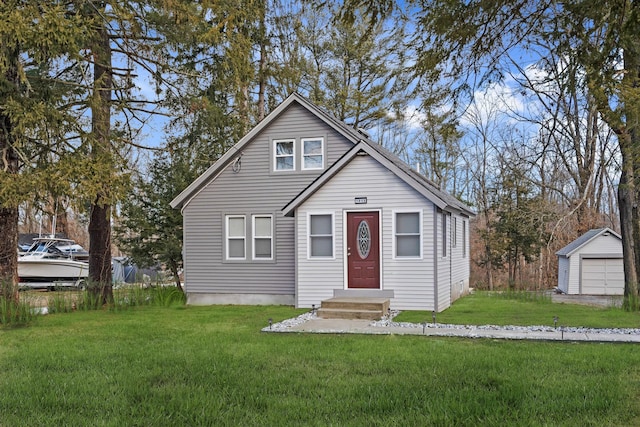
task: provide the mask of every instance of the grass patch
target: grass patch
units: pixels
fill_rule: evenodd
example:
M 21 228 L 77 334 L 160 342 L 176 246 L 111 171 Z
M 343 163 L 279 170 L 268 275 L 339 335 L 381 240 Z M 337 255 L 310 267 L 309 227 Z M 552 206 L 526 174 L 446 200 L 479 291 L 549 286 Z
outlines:
M 476 292 L 458 300 L 448 309 L 436 315 L 437 323 L 468 324 L 517 325 L 521 326 L 538 325 L 554 326 L 554 317 L 558 316 L 558 326 L 586 327 L 599 328 L 640 328 L 640 312 L 631 312 L 618 308 L 601 308 L 574 304 L 552 303 L 550 298 L 544 296 L 526 295 L 532 293 L 512 292 Z M 406 311 L 399 314 L 395 319 L 396 321 L 417 323 L 432 322 L 432 311 Z
M 7 298 L 0 297 L 0 326 L 5 328 L 12 327 L 24 326 L 30 323 L 36 316 L 36 314 L 28 301 L 17 301 Z
M 163 426 L 186 425 L 343 425 L 347 426 L 432 425 L 561 425 L 570 426 L 635 425 L 640 424 L 640 353 L 634 344 L 553 343 L 402 336 L 317 335 L 260 333 L 270 317 L 276 322 L 303 312 L 287 307 L 254 307 L 220 306 L 208 307 L 152 306 L 123 311 L 85 311 L 41 317 L 33 327 L 0 331 L 0 367 L 0 425 L 22 426 L 43 425 L 144 425 Z
M 175 286 L 160 287 L 144 287 L 137 285 L 126 285 L 113 290 L 113 302 L 105 308 L 114 311 L 120 311 L 141 306 L 163 306 L 182 305 L 186 302 L 186 298 L 183 292 Z M 54 313 L 66 313 L 74 311 L 82 311 L 102 309 L 103 308 L 100 295 L 88 291 L 58 290 L 50 295 L 47 299 L 49 312 Z

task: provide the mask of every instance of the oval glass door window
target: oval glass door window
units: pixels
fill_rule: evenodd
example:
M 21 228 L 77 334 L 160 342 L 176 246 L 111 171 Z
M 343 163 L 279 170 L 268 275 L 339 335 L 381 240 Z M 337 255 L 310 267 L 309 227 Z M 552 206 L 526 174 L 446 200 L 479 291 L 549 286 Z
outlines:
M 358 242 L 357 248 L 359 256 L 363 259 L 367 258 L 369 254 L 371 245 L 371 236 L 370 229 L 367 222 L 363 219 L 358 226 L 357 234 L 357 238 Z

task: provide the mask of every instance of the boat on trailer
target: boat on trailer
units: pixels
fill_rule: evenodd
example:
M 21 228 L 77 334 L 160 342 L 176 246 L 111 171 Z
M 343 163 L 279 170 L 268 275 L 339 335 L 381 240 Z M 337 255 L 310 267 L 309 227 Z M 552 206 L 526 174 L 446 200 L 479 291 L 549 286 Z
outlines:
M 85 285 L 88 277 L 89 263 L 74 258 L 72 252 L 65 249 L 76 244 L 73 240 L 54 237 L 38 237 L 27 251 L 23 252 L 18 258 L 18 273 L 20 286 L 33 288 L 80 287 Z

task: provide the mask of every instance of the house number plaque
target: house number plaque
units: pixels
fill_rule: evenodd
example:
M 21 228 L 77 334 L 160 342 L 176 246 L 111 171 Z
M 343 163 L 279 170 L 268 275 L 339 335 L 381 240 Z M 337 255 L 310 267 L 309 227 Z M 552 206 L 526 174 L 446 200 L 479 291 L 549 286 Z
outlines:
M 355 197 L 354 201 L 356 205 L 357 204 L 367 204 L 367 197 Z

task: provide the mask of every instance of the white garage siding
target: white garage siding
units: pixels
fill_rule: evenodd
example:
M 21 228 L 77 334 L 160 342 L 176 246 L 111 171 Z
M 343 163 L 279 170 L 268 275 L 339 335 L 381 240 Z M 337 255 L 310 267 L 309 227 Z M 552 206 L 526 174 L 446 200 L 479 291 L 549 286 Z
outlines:
M 623 262 L 622 258 L 581 258 L 581 289 L 579 293 L 589 295 L 624 295 L 624 279 Z
M 622 241 L 620 235 L 608 228 L 590 230 L 568 245 L 557 252 L 558 258 L 558 288 L 568 294 L 578 294 L 609 295 L 621 294 L 624 287 L 624 276 L 622 262 Z

